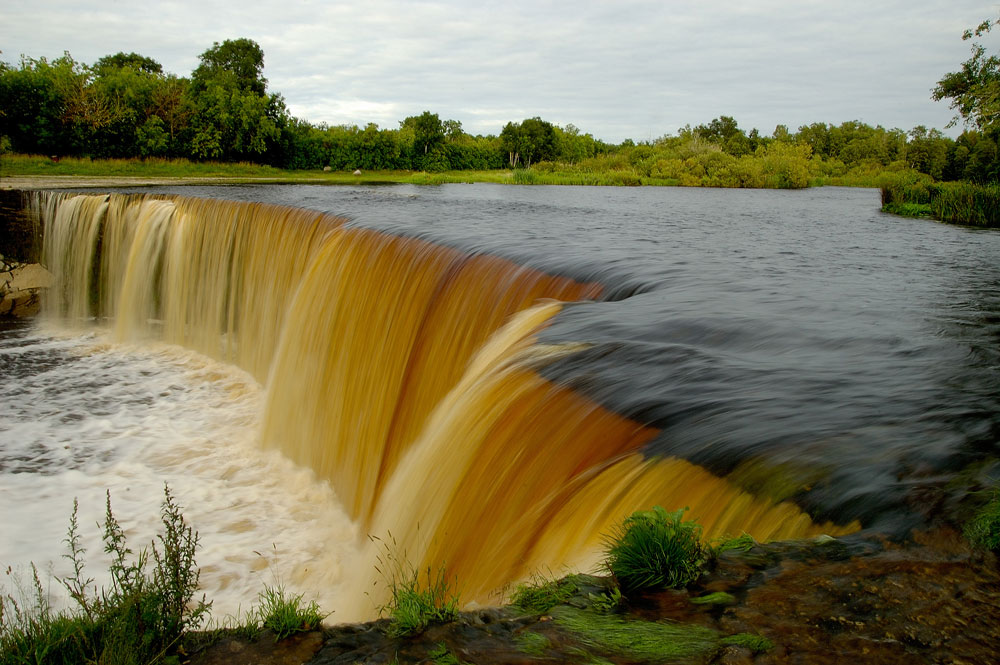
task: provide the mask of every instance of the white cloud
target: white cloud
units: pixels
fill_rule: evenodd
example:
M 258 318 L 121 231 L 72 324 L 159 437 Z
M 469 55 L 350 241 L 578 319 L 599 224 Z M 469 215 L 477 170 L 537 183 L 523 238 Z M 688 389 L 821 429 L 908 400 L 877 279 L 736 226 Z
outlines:
M 504 3 L 439 2 L 295 0 L 275 3 L 253 0 L 236 5 L 215 0 L 134 3 L 123 0 L 94 0 L 84 5 L 63 0 L 10 4 L 0 25 L 0 48 L 9 63 L 20 55 L 56 57 L 66 50 L 85 63 L 118 51 L 135 51 L 159 60 L 167 71 L 188 76 L 203 50 L 227 38 L 248 37 L 260 43 L 265 53 L 265 72 L 272 90 L 281 92 L 295 115 L 314 122 L 394 125 L 403 118 L 427 110 L 461 121 L 471 133 L 497 133 L 505 122 L 538 115 L 562 125 L 569 123 L 608 141 L 654 137 L 725 114 L 769 134 L 779 122 L 794 128 L 810 122 L 840 122 L 853 119 L 907 129 L 917 124 L 943 128 L 952 115 L 946 104 L 929 100 L 934 82 L 969 56 L 960 33 L 998 11 L 969 0 L 915 5 L 911 2 L 830 2 L 771 0 L 764 2 L 566 2 L 512 0 Z

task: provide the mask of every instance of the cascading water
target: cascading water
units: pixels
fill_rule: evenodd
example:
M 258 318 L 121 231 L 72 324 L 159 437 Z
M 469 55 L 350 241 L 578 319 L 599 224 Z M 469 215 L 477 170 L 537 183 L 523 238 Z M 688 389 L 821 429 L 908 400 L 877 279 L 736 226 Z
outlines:
M 709 536 L 747 532 L 759 539 L 849 533 L 861 524 L 816 523 L 795 504 L 749 493 L 681 457 L 649 451 L 659 429 L 623 416 L 544 376 L 544 368 L 588 349 L 586 344 L 540 342 L 539 333 L 573 301 L 601 299 L 603 285 L 545 273 L 492 255 L 466 252 L 424 240 L 354 226 L 337 217 L 288 207 L 169 196 L 41 194 L 32 203 L 44 222 L 45 259 L 58 281 L 45 304 L 46 319 L 59 326 L 107 326 L 119 343 L 162 342 L 185 347 L 244 369 L 265 388 L 259 441 L 326 479 L 363 534 L 391 535 L 417 568 L 444 565 L 463 590 L 463 600 L 489 602 L 496 590 L 537 570 L 593 566 L 603 533 L 628 513 L 654 505 L 687 506 Z M 355 601 L 373 575 L 374 552 L 361 550 Z

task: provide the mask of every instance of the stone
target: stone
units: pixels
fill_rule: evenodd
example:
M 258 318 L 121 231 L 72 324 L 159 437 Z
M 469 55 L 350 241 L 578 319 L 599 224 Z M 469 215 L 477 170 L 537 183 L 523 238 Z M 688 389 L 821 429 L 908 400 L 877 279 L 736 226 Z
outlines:
M 10 285 L 11 291 L 21 290 L 47 288 L 51 287 L 54 283 L 54 276 L 40 264 L 28 264 L 20 267 L 12 272 L 12 279 Z
M 0 302 L 0 315 L 11 316 L 17 318 L 28 318 L 37 315 L 40 309 L 40 299 L 37 290 L 33 289 L 31 290 L 17 291 L 6 294 Z
M 40 291 L 51 287 L 55 280 L 53 275 L 40 264 L 23 264 L 10 271 L 0 273 L 0 316 L 20 318 L 34 317 L 40 310 Z

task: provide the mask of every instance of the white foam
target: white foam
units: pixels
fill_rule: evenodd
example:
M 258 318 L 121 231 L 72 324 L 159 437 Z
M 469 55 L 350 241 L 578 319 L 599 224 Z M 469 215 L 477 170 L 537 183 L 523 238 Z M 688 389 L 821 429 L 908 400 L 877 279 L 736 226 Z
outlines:
M 287 590 L 318 601 L 325 611 L 337 609 L 339 588 L 346 571 L 356 564 L 357 528 L 345 514 L 329 485 L 274 451 L 261 450 L 258 439 L 262 389 L 247 373 L 183 349 L 164 345 L 141 347 L 114 345 L 97 332 L 63 337 L 50 330 L 35 330 L 18 340 L 0 339 L 0 504 L 0 565 L 14 571 L 5 583 L 10 592 L 15 574 L 30 575 L 30 562 L 36 563 L 57 607 L 69 603 L 55 578 L 71 572 L 64 543 L 74 496 L 79 500 L 79 530 L 86 550 L 87 574 L 105 586 L 108 560 L 101 539 L 106 490 L 110 490 L 113 510 L 135 551 L 149 544 L 158 530 L 164 482 L 168 484 L 188 523 L 199 532 L 201 546 L 197 553 L 203 591 L 213 603 L 212 616 L 218 620 L 248 609 L 265 584 L 283 583 Z

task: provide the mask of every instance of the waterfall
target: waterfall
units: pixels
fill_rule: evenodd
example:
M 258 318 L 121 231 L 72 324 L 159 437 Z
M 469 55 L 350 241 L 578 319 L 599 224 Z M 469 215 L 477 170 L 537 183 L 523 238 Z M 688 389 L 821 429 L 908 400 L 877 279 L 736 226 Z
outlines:
M 247 370 L 266 388 L 261 440 L 329 481 L 347 510 L 368 534 L 391 536 L 416 568 L 444 566 L 468 599 L 495 603 L 497 590 L 538 570 L 595 566 L 603 534 L 630 512 L 659 504 L 671 509 L 687 506 L 708 537 L 747 532 L 759 540 L 857 531 L 859 524 L 816 523 L 796 505 L 756 496 L 682 458 L 647 456 L 643 447 L 658 431 L 614 413 L 564 386 L 550 383 L 537 370 L 548 362 L 586 347 L 586 340 L 558 345 L 540 344 L 537 333 L 574 300 L 600 300 L 604 288 L 599 283 L 546 273 L 496 256 L 355 226 L 333 215 L 288 207 L 159 195 L 84 195 L 41 193 L 33 203 L 44 223 L 44 261 L 58 280 L 45 302 L 45 316 L 67 327 L 103 325 L 122 341 L 158 340 L 181 345 Z M 366 569 L 357 573 L 359 586 L 375 572 Z

